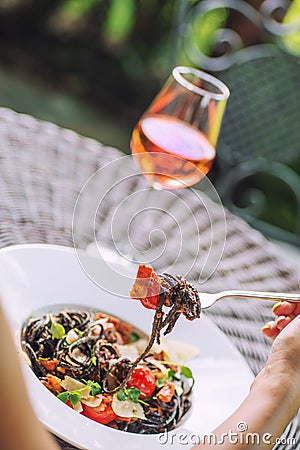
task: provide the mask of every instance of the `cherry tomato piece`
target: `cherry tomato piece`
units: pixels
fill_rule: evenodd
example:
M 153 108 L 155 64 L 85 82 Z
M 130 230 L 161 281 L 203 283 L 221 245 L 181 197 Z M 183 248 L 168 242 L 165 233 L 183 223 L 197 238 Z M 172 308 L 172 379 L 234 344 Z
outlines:
M 157 276 L 155 272 L 153 272 L 151 277 L 151 281 L 148 287 L 147 292 L 147 296 L 148 304 L 149 304 L 148 308 L 155 309 L 156 309 L 159 301 L 160 295 L 160 280 L 158 276 Z
M 84 404 L 82 404 L 83 410 L 81 414 L 99 423 L 103 424 L 107 424 L 113 421 L 117 416 L 113 410 L 111 406 L 111 404 L 112 398 L 110 398 L 103 396 L 103 398 L 101 404 L 97 407 L 91 407 Z
M 152 268 L 145 265 L 140 265 L 139 267 L 134 285 L 130 293 L 131 298 L 135 299 L 140 300 L 143 306 L 149 309 L 156 309 L 159 301 L 160 293 L 160 285 L 161 281 Z
M 148 367 L 144 366 L 140 366 L 135 369 L 132 374 L 127 384 L 128 388 L 134 387 L 138 388 L 141 392 L 141 398 L 150 396 L 154 391 L 156 387 L 156 378 L 152 371 Z
M 159 298 L 158 299 L 156 298 L 151 297 L 147 297 L 145 298 L 141 298 L 140 301 L 144 307 L 148 309 L 151 309 L 155 310 L 157 306 Z

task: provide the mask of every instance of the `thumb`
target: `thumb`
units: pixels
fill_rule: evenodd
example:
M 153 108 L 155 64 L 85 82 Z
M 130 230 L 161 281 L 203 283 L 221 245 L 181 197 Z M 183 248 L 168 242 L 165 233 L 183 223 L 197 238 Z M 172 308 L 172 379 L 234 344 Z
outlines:
M 297 371 L 299 377 L 300 371 L 300 315 L 298 315 L 286 326 L 274 340 L 269 361 L 275 361 L 279 360 L 284 361 L 287 368 L 290 367 Z
M 300 315 L 298 315 L 283 329 L 277 337 L 274 342 L 279 341 L 293 341 L 291 342 L 294 346 L 294 342 L 299 348 L 299 353 L 300 351 Z

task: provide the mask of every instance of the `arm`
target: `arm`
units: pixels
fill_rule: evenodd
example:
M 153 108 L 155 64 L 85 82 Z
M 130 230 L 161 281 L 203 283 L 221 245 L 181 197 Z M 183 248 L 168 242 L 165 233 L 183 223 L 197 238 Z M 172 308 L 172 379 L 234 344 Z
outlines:
M 0 438 L 0 448 L 7 450 L 17 450 L 21 448 L 24 450 L 59 450 L 51 437 L 36 418 L 32 409 L 26 390 L 13 339 L 0 304 L 0 362 L 1 360 L 0 373 L 1 405 Z
M 218 444 L 214 446 L 208 442 L 195 446 L 194 450 L 218 449 L 227 450 L 260 449 L 264 450 L 272 448 L 276 439 L 280 437 L 285 428 L 297 412 L 300 406 L 300 315 L 294 318 L 300 312 L 294 309 L 291 317 L 287 321 L 280 317 L 281 328 L 274 331 L 277 321 L 272 323 L 267 334 L 275 339 L 270 356 L 265 367 L 255 380 L 249 394 L 239 408 L 223 423 L 214 431 Z M 252 443 L 251 439 L 246 442 L 246 436 L 250 433 L 259 434 L 260 444 Z M 238 438 L 236 443 L 229 442 L 228 434 L 238 432 L 238 437 L 242 434 L 245 442 Z M 241 422 L 247 423 L 247 432 L 239 433 L 236 426 Z M 270 443 L 263 441 L 263 435 L 268 436 Z

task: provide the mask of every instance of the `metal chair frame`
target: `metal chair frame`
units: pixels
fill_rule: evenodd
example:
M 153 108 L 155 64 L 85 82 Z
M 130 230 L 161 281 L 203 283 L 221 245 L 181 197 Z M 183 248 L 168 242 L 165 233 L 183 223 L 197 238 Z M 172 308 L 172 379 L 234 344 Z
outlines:
M 190 60 L 191 64 L 216 75 L 228 84 L 231 92 L 217 148 L 217 159 L 215 172 L 212 177 L 224 204 L 232 211 L 238 214 L 270 238 L 279 239 L 300 247 L 300 61 L 300 57 L 287 53 L 281 44 L 283 37 L 300 30 L 300 19 L 290 24 L 279 23 L 274 17 L 274 11 L 286 10 L 291 2 L 280 0 L 265 0 L 257 10 L 244 0 L 205 0 L 192 5 L 189 0 L 182 0 L 177 18 L 177 37 L 175 45 L 177 49 L 177 63 L 182 63 L 179 56 L 181 51 Z M 254 30 L 259 30 L 262 43 L 246 46 L 237 30 L 226 28 L 217 29 L 215 33 L 216 48 L 223 51 L 216 55 L 204 54 L 198 46 L 197 39 L 191 40 L 190 29 L 193 20 L 220 8 L 240 14 L 252 24 Z M 261 219 L 261 213 L 269 199 L 261 186 L 256 183 L 257 177 L 269 177 L 273 182 L 281 183 L 290 194 L 290 207 L 294 216 L 293 227 L 288 230 L 269 221 Z M 235 201 L 236 196 L 242 199 L 243 207 Z M 281 106 L 281 113 L 276 112 Z M 264 79 L 260 86 L 260 78 Z

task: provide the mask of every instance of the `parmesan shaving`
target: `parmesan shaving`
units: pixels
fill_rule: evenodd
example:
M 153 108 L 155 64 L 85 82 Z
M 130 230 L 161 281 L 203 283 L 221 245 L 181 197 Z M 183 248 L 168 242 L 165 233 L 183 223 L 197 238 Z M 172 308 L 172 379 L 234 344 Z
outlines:
M 83 403 L 87 406 L 92 407 L 96 407 L 100 406 L 100 405 L 102 401 L 103 396 L 102 395 L 99 395 L 95 396 L 90 396 L 86 399 L 82 399 L 82 403 Z
M 79 391 L 80 397 L 82 399 L 86 399 L 89 397 L 91 388 L 85 384 L 76 380 L 66 375 L 64 379 L 61 383 L 61 385 L 65 390 L 70 392 Z
M 79 337 L 78 335 L 74 329 L 70 329 L 72 330 L 69 330 L 66 336 L 66 341 L 69 345 L 76 341 L 76 339 L 77 341 Z
M 123 401 L 118 400 L 117 396 L 115 395 L 114 394 L 112 404 L 112 408 L 115 413 L 118 416 L 126 418 L 137 418 L 141 419 L 146 420 L 146 415 L 145 417 L 144 411 L 140 403 L 136 403 L 132 402 L 129 398 Z

